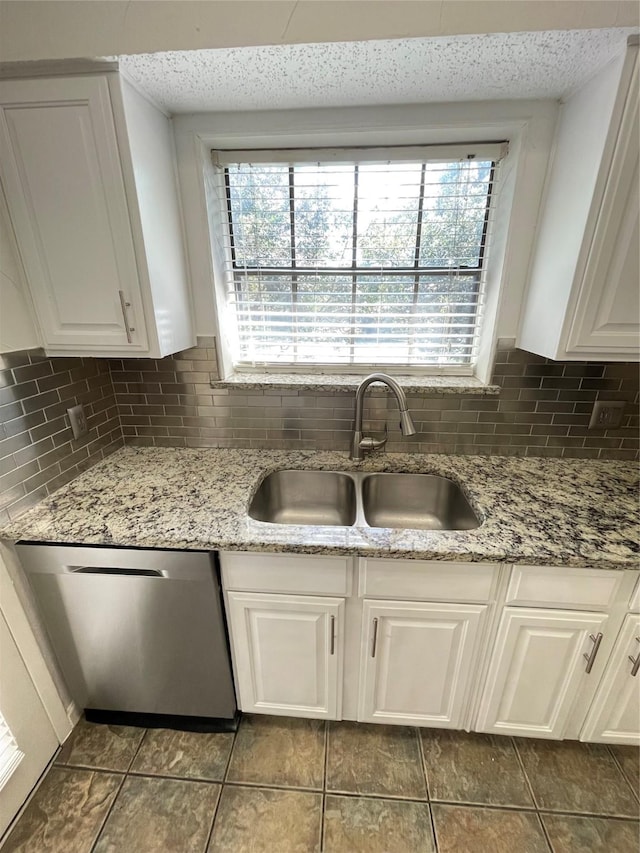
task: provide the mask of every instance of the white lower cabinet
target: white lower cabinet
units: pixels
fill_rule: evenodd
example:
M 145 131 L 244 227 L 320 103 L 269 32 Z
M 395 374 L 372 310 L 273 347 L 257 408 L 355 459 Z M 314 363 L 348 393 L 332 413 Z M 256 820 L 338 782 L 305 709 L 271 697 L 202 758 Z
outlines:
M 239 705 L 242 711 L 281 715 L 335 719 L 340 718 L 340 708 L 344 627 L 344 600 L 339 598 L 235 592 L 227 592 L 227 602 Z
M 485 732 L 561 739 L 574 702 L 587 676 L 588 663 L 583 656 L 588 655 L 595 662 L 600 637 L 608 618 L 604 613 L 505 607 L 503 612 L 480 706 L 476 730 Z
M 555 566 L 477 564 L 382 558 L 357 558 L 323 555 L 233 552 L 220 555 L 239 707 L 246 712 L 471 730 L 517 736 L 640 744 L 640 664 L 640 613 L 630 612 L 640 608 L 640 573 Z
M 581 740 L 592 742 L 626 743 L 640 745 L 640 667 L 638 663 L 640 659 L 640 616 L 628 613 L 613 650 L 605 673 L 598 689 L 581 734 Z
M 461 728 L 473 678 L 479 637 L 488 606 L 439 603 L 364 601 L 363 630 L 360 667 L 361 677 L 359 719 L 363 721 L 408 724 L 446 728 Z

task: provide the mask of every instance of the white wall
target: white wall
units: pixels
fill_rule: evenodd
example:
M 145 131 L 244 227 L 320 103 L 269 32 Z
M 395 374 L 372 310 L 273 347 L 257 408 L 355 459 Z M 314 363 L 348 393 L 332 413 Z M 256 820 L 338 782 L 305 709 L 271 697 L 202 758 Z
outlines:
M 2 188 L 0 186 L 0 353 L 37 347 L 41 345 L 38 331 L 32 318 L 29 299 L 26 290 L 22 265 L 18 254 Z
M 0 0 L 0 59 L 4 62 L 44 59 L 105 56 L 136 53 L 265 44 L 288 44 L 479 33 L 533 31 L 634 26 L 638 25 L 638 5 L 636 0 L 479 0 L 272 0 L 133 0 L 85 0 L 78 2 L 63 0 Z

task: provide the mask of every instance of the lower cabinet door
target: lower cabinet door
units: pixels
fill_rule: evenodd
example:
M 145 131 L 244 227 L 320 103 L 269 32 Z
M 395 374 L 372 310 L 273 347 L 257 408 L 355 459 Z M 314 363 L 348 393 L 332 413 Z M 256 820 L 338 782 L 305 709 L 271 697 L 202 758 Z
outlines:
M 228 592 L 227 597 L 232 649 L 240 709 L 247 712 L 333 719 L 340 719 L 342 666 L 344 642 L 344 600 L 338 598 Z
M 566 723 L 579 691 L 588 677 L 586 655 L 595 661 L 598 637 L 607 621 L 606 614 L 506 607 L 501 620 L 480 706 L 476 730 L 484 732 L 562 739 Z
M 640 745 L 640 667 L 637 662 L 640 658 L 640 617 L 629 613 L 624 622 L 583 728 L 580 739 L 587 741 Z
M 364 601 L 361 655 L 361 680 L 359 715 L 361 721 L 399 723 L 446 728 L 461 728 L 474 676 L 481 629 L 487 606 L 432 603 Z

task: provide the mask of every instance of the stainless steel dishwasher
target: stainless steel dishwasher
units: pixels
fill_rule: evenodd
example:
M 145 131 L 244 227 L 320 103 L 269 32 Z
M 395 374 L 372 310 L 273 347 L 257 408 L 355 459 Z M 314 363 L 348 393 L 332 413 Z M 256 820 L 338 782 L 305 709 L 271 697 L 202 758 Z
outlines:
M 16 549 L 35 596 L 54 651 L 74 701 L 97 719 L 117 713 L 125 722 L 129 715 L 166 715 L 194 718 L 235 719 L 236 706 L 217 570 L 210 553 L 18 543 Z

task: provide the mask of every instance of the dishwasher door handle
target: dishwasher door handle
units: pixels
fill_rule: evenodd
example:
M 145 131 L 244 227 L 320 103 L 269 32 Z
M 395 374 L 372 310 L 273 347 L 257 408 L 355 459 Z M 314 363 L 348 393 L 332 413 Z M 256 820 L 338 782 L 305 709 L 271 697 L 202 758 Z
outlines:
M 128 576 L 132 576 L 154 578 L 164 578 L 168 576 L 160 570 L 117 567 L 71 566 L 67 566 L 66 569 L 69 573 L 78 574 L 90 574 Z

